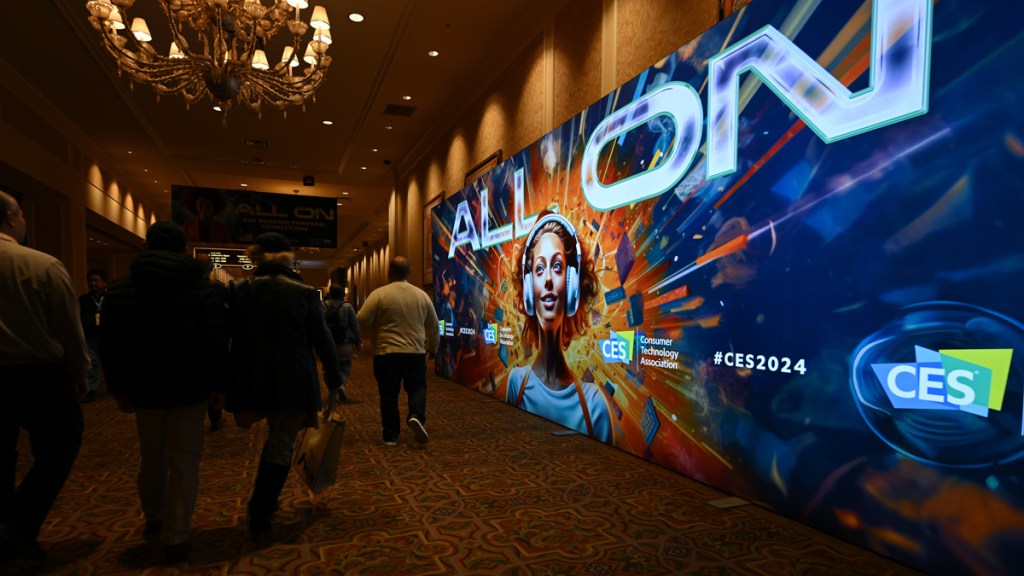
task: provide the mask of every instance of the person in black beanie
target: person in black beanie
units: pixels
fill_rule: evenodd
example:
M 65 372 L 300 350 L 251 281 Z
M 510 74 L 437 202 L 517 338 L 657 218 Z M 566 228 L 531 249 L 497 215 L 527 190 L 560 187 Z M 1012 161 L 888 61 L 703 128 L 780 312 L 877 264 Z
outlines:
M 333 340 L 325 320 L 324 309 L 316 289 L 306 284 L 293 269 L 295 255 L 287 238 L 278 233 L 266 233 L 259 236 L 248 250 L 249 257 L 257 267 L 252 276 L 232 283 L 232 296 L 229 308 L 232 376 L 226 398 L 226 409 L 235 414 L 237 424 L 245 428 L 265 417 L 270 428 L 262 452 L 252 493 L 248 506 L 250 534 L 259 544 L 269 539 L 272 519 L 291 464 L 297 435 L 301 428 L 318 426 L 317 413 L 321 408 L 320 380 L 314 353 L 323 365 L 325 384 L 332 392 L 341 386 L 341 376 Z
M 186 240 L 184 230 L 172 221 L 157 221 L 147 230 L 146 249 L 130 263 L 130 276 L 115 280 L 108 288 L 101 314 L 100 353 L 109 392 L 116 398 L 121 411 L 135 414 L 141 453 L 138 489 L 145 520 L 144 539 L 165 546 L 165 563 L 184 561 L 190 550 L 190 524 L 199 485 L 199 464 L 205 432 L 204 422 L 208 402 L 226 378 L 227 341 L 223 308 L 206 279 L 203 266 L 185 254 Z

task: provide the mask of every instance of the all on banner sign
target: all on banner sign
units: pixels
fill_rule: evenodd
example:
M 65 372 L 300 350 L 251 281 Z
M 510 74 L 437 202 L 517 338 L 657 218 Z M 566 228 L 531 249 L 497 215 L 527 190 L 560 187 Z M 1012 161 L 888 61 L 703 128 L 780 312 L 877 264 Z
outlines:
M 1015 574 L 1024 561 L 1024 216 L 1024 31 L 1020 3 L 1008 0 L 761 1 L 754 2 L 577 115 L 438 206 L 432 214 L 434 290 L 443 336 L 437 369 L 451 379 L 636 455 L 932 573 Z

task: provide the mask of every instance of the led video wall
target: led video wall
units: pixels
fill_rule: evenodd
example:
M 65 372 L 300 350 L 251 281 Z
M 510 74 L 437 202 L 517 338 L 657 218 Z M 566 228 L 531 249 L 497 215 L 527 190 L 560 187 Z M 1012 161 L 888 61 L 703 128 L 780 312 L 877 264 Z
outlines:
M 945 574 L 1010 574 L 1024 564 L 1024 232 L 1024 79 L 1017 71 L 1024 58 L 1024 10 L 1012 0 L 893 0 L 822 2 L 760 0 L 753 3 L 606 96 L 435 208 L 431 220 L 435 300 L 444 335 L 436 368 L 445 376 L 535 414 L 929 572 Z

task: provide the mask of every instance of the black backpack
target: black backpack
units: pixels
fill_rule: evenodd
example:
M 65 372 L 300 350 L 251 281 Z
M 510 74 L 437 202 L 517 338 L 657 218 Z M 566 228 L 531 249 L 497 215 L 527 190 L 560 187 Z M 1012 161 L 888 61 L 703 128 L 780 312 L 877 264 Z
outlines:
M 326 318 L 327 324 L 330 330 L 335 343 L 340 345 L 345 341 L 347 334 L 348 315 L 342 312 L 343 304 L 336 307 L 326 303 Z

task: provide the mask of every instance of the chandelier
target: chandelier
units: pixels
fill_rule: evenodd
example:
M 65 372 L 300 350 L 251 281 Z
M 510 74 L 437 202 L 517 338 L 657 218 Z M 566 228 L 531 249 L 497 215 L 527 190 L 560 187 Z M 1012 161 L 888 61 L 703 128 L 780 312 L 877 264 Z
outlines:
M 182 95 L 187 107 L 208 97 L 225 113 L 235 104 L 241 104 L 260 114 L 264 106 L 284 111 L 290 106 L 302 106 L 311 99 L 315 102 L 315 92 L 323 80 L 332 59 L 325 53 L 331 41 L 329 20 L 323 6 L 315 6 L 308 24 L 300 20 L 300 10 L 308 8 L 308 0 L 270 0 L 269 7 L 259 0 L 157 0 L 166 18 L 170 33 L 170 40 L 166 55 L 159 53 L 150 42 L 154 40 L 144 19 L 131 20 L 130 34 L 121 34 L 134 0 L 88 0 L 89 22 L 100 34 L 103 45 L 116 61 L 120 73 L 127 74 L 132 83 L 150 84 L 159 96 L 165 94 Z M 266 53 L 269 41 L 285 26 L 291 37 L 284 47 L 279 61 L 271 66 Z M 312 36 L 301 52 L 302 38 L 310 27 L 314 30 Z M 303 64 L 309 65 L 302 70 L 294 70 Z

